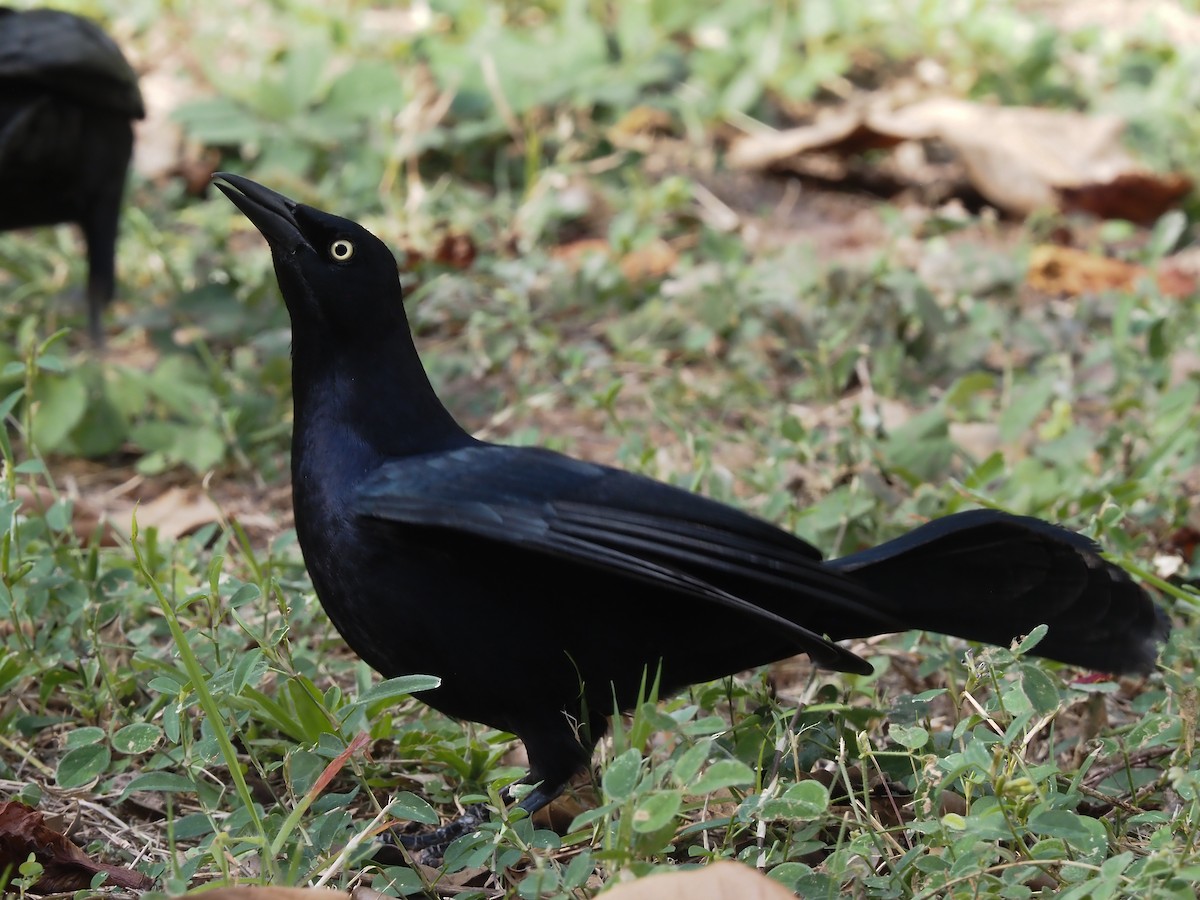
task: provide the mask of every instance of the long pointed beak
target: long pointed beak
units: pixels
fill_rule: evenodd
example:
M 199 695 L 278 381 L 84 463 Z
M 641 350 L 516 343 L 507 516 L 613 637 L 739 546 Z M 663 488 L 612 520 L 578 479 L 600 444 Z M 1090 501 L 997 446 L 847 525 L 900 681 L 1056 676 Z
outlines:
M 290 251 L 300 245 L 308 244 L 299 227 L 294 213 L 299 204 L 245 177 L 219 171 L 213 175 L 214 183 L 260 231 L 272 248 L 282 251 Z

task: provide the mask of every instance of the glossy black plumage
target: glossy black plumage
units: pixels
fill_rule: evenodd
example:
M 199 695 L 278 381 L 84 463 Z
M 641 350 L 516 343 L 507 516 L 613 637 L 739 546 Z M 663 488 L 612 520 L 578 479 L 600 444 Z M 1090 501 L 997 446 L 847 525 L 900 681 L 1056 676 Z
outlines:
M 1161 611 L 1121 569 L 1104 561 L 1093 541 L 1038 520 L 982 510 L 945 517 L 877 548 L 828 562 L 800 539 L 730 507 L 640 476 L 543 450 L 483 444 L 462 430 L 435 396 L 413 346 L 393 257 L 384 244 L 355 223 L 294 202 L 244 178 L 219 174 L 219 186 L 267 238 L 292 322 L 295 413 L 292 466 L 297 533 L 317 594 L 338 630 L 358 654 L 386 677 L 415 672 L 438 675 L 443 684 L 421 698 L 448 714 L 512 731 L 526 743 L 535 789 L 520 805 L 530 811 L 550 800 L 587 761 L 613 710 L 633 705 L 647 670 L 668 691 L 803 652 L 826 668 L 865 673 L 870 666 L 834 641 L 916 627 L 1004 645 L 1043 622 L 1051 627 L 1038 652 L 1067 662 L 1117 672 L 1150 670 L 1169 627 Z
M 64 12 L 39 8 L 22 12 L 0 7 L 0 230 L 75 222 L 84 233 L 88 256 L 87 302 L 91 335 L 98 341 L 101 335 L 101 313 L 115 291 L 115 251 L 120 207 L 133 144 L 132 120 L 145 116 L 136 76 L 116 44 L 92 21 Z

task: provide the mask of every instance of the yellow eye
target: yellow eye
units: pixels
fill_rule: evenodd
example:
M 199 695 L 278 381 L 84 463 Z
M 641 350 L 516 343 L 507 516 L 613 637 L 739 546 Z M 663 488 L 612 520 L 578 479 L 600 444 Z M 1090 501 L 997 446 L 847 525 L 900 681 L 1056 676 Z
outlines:
M 347 261 L 353 257 L 355 250 L 354 245 L 349 240 L 343 239 L 337 239 L 330 244 L 329 252 L 331 257 L 334 261 L 341 262 Z

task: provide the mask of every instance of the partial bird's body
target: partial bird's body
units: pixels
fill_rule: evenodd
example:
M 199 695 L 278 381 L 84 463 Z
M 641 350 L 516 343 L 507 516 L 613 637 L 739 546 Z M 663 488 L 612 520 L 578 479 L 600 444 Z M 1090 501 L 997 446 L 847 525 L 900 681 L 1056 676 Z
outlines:
M 440 677 L 441 685 L 420 698 L 450 715 L 512 731 L 526 744 L 535 788 L 519 805 L 531 812 L 549 801 L 587 762 L 613 711 L 633 706 L 646 679 L 659 676 L 664 693 L 803 652 L 825 668 L 864 673 L 871 666 L 835 641 L 919 627 L 1003 646 L 1044 622 L 1050 630 L 1035 652 L 1070 663 L 1114 672 L 1149 671 L 1169 627 L 1164 615 L 1121 569 L 1103 560 L 1093 541 L 1040 521 L 981 509 L 940 519 L 882 546 L 830 562 L 798 538 L 743 512 L 651 479 L 544 450 L 484 444 L 462 430 L 438 400 L 420 363 L 405 316 L 394 259 L 384 245 L 356 224 L 286 199 L 244 178 L 223 174 L 218 185 L 267 237 L 292 321 L 295 418 L 292 466 L 296 528 L 317 594 L 334 624 L 356 653 L 385 676 L 422 672 Z
M 97 340 L 101 333 L 100 314 L 115 291 L 115 251 L 120 209 L 133 143 L 132 120 L 145 116 L 135 74 L 114 42 L 93 22 L 65 12 L 40 9 L 22 12 L 0 7 L 0 230 L 70 223 L 80 226 L 87 245 L 89 273 L 87 295 L 90 331 Z

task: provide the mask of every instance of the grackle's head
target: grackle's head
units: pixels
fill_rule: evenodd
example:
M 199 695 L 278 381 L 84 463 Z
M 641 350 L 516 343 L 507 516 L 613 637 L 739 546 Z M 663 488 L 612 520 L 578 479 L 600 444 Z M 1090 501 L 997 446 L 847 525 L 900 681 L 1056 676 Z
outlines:
M 347 339 L 385 337 L 398 327 L 407 328 L 402 305 L 402 294 L 395 257 L 385 244 L 357 223 L 296 202 L 242 176 L 216 172 L 213 182 L 259 230 L 270 246 L 281 292 L 289 311 L 295 339 L 313 337 L 322 345 L 321 335 L 337 336 L 345 346 Z

